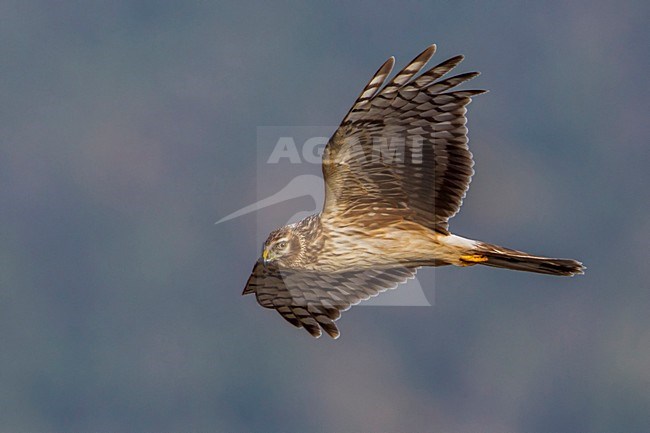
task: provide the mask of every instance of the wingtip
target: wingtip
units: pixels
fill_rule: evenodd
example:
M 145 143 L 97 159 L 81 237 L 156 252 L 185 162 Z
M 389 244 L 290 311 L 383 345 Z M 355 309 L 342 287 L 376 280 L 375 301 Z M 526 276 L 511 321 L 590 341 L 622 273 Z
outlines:
M 435 53 L 437 49 L 437 45 L 434 43 L 430 45 L 423 51 L 422 55 L 423 54 L 426 53 L 430 56 L 431 56 Z
M 391 73 L 394 67 L 395 63 L 395 58 L 394 56 L 390 56 L 379 69 L 375 75 L 375 77 L 376 77 L 381 74 L 385 74 L 385 76 L 387 76 Z
M 469 72 L 456 75 L 455 76 L 450 78 L 450 79 L 454 79 L 454 78 L 458 79 L 462 79 L 463 84 L 464 83 L 474 79 L 481 75 L 481 72 L 477 71 L 471 71 L 473 72 Z
M 329 329 L 326 326 L 324 329 L 327 334 L 333 339 L 336 340 L 340 337 L 340 333 L 338 329 L 339 328 Z

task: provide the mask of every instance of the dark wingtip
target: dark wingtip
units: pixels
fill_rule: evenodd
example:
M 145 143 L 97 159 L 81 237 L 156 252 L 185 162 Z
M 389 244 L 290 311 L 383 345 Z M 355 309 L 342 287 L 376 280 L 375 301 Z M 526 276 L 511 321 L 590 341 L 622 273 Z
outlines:
M 252 284 L 251 283 L 252 278 L 253 280 L 254 275 L 251 275 L 248 280 L 244 289 L 243 288 L 242 296 L 243 296 L 255 293 L 255 291 Z
M 321 326 L 325 331 L 331 338 L 336 340 L 340 337 L 340 333 L 337 326 L 333 323 L 329 324 L 325 324 L 321 323 Z

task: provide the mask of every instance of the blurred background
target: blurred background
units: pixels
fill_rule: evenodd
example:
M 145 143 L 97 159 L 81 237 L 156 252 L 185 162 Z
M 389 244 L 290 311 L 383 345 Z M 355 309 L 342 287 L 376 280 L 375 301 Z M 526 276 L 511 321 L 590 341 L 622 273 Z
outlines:
M 650 6 L 643 1 L 503 2 L 360 2 L 345 4 L 124 1 L 4 1 L 0 1 L 0 394 L 0 432 L 211 432 L 650 432 L 650 245 L 648 55 Z M 216 226 L 215 220 L 257 200 L 257 127 L 337 125 L 374 70 L 391 54 L 400 68 L 433 41 L 439 46 L 434 63 L 461 52 L 467 56 L 459 71 L 479 70 L 484 74 L 469 85 L 492 90 L 469 106 L 470 145 L 476 160 L 476 174 L 462 211 L 450 224 L 455 233 L 537 253 L 581 259 L 589 269 L 583 277 L 557 278 L 485 268 L 422 270 L 421 281 L 435 281 L 434 307 L 355 307 L 341 318 L 342 338 L 315 340 L 240 294 L 264 239 L 254 214 Z M 312 202 L 297 200 L 266 211 L 269 226 L 277 226 Z

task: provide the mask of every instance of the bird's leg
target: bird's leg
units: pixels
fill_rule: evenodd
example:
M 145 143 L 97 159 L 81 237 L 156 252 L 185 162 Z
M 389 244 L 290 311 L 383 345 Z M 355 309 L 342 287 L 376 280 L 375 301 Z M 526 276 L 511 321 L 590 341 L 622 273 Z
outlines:
M 461 266 L 470 266 L 474 265 L 478 263 L 483 263 L 488 261 L 488 258 L 485 256 L 476 254 L 474 255 L 463 255 L 459 257 L 461 264 Z

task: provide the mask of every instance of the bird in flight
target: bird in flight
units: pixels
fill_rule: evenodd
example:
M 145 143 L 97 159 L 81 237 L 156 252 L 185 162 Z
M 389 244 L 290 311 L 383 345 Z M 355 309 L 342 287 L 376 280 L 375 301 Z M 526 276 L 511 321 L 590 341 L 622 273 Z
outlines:
M 449 230 L 447 221 L 458 212 L 474 172 L 472 155 L 467 147 L 466 107 L 474 96 L 486 92 L 482 90 L 456 90 L 456 86 L 478 76 L 476 71 L 442 79 L 463 60 L 463 56 L 453 57 L 429 69 L 423 70 L 437 48 L 432 44 L 388 82 L 395 61 L 392 56 L 379 69 L 365 87 L 326 146 L 323 154 L 322 169 L 325 186 L 325 199 L 321 212 L 273 231 L 264 243 L 260 256 L 242 294 L 255 294 L 258 302 L 264 307 L 277 310 L 289 323 L 319 338 L 324 330 L 331 337 L 338 338 L 340 334 L 335 321 L 351 306 L 396 286 L 413 277 L 419 267 L 448 265 L 463 266 L 481 265 L 553 275 L 570 276 L 583 273 L 583 265 L 575 260 L 542 257 L 454 235 Z

